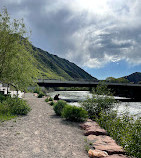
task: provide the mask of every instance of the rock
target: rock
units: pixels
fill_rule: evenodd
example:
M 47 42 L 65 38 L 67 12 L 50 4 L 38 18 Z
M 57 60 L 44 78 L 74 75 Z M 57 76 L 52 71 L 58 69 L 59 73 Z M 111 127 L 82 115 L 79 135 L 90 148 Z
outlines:
M 88 128 L 92 127 L 93 126 L 99 126 L 96 122 L 92 121 L 89 121 L 88 119 L 88 121 L 82 124 L 80 124 L 80 127 L 85 130 Z
M 114 154 L 125 154 L 125 152 L 122 147 L 116 144 L 116 143 L 111 137 L 103 135 L 99 136 L 93 135 L 89 135 L 87 138 L 87 140 L 93 143 L 94 148 L 99 150 L 106 151 L 109 155 Z
M 87 122 L 94 122 L 90 119 L 87 119 Z
M 92 158 L 99 157 L 97 158 L 103 157 L 107 157 L 108 155 L 108 153 L 100 150 L 94 150 L 90 149 L 88 152 L 89 157 Z
M 88 121 L 82 124 L 80 124 L 80 127 L 85 130 L 85 131 L 84 135 L 87 136 L 91 134 L 98 135 L 107 135 L 107 132 L 103 129 L 94 121 L 88 120 Z
M 32 94 L 37 97 L 39 95 L 36 93 Z
M 85 130 L 85 131 L 84 135 L 87 136 L 91 134 L 98 135 L 107 135 L 107 132 L 98 125 L 99 124 L 94 121 L 88 120 L 88 121 L 82 124 L 80 124 L 80 127 Z
M 84 133 L 85 136 L 92 135 L 97 135 L 95 136 L 102 135 L 107 135 L 107 134 L 106 130 L 102 129 L 99 125 L 94 125 L 96 126 L 92 126 L 88 128 L 86 128 L 86 131 Z

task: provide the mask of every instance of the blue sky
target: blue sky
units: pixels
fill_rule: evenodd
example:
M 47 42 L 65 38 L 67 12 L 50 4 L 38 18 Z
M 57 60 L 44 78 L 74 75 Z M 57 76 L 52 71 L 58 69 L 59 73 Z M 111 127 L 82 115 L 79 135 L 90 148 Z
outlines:
M 135 72 L 141 72 L 141 66 L 139 65 L 135 66 L 131 66 L 126 62 L 123 60 L 124 61 L 120 61 L 117 63 L 114 62 L 106 64 L 104 67 L 100 68 L 92 68 L 84 67 L 83 69 L 88 72 L 93 76 L 98 76 L 98 79 L 102 80 L 107 78 L 108 77 L 113 77 L 117 78 L 129 75 Z
M 49 52 L 63 58 L 67 59 L 72 62 L 76 64 L 98 79 L 104 79 L 109 76 L 116 77 L 120 77 L 128 75 L 134 72 L 141 72 L 141 0 L 39 0 L 0 0 L 0 9 L 4 6 L 7 7 L 9 13 L 12 18 L 23 18 L 28 30 L 32 30 L 32 35 L 30 39 L 33 45 Z

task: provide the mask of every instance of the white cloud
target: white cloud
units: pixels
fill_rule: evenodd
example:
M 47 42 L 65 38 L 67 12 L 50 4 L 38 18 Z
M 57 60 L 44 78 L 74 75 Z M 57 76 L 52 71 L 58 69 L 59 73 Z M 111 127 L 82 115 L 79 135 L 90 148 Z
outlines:
M 101 67 L 110 62 L 117 62 L 121 60 L 126 60 L 130 65 L 134 65 L 141 64 L 141 54 L 140 50 L 141 36 L 141 0 L 84 0 L 68 0 L 70 1 L 62 0 L 42 0 L 38 1 L 26 0 L 19 0 L 15 1 L 7 0 L 2 0 L 1 5 L 7 6 L 10 14 L 16 16 L 24 17 L 26 23 L 28 23 L 33 33 L 32 38 L 35 45 L 52 53 L 57 54 L 62 57 L 64 57 L 81 66 L 93 67 L 97 68 Z

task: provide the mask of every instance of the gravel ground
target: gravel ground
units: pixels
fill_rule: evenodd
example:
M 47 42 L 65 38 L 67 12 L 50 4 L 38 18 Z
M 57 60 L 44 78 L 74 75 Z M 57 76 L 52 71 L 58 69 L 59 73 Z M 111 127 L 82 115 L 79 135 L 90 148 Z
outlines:
M 8 121 L 6 121 L 0 124 L 0 158 L 89 158 L 85 152 L 85 146 L 84 148 L 85 143 L 84 139 L 83 132 L 79 127 L 78 124 L 74 123 L 68 122 L 56 116 L 51 106 L 48 105 L 41 97 L 41 99 L 34 97 L 32 93 L 27 93 L 25 97 L 32 109 L 32 110 L 27 116 L 21 117 Z

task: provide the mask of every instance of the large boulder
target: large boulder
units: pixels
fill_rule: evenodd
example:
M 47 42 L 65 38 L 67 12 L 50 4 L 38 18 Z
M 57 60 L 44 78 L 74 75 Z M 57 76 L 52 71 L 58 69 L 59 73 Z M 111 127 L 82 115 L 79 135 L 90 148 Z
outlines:
M 102 129 L 98 124 L 97 122 L 96 124 L 96 122 L 89 119 L 88 121 L 80 125 L 81 128 L 85 130 L 84 135 L 87 136 L 92 134 L 95 135 L 107 135 L 107 134 L 106 130 Z
M 116 143 L 111 137 L 103 135 L 98 136 L 94 135 L 89 135 L 87 138 L 87 140 L 93 143 L 93 147 L 96 149 L 100 150 L 105 151 L 110 155 L 115 154 L 125 154 L 125 152 L 122 147 L 116 144 Z
M 85 130 L 88 128 L 92 127 L 93 126 L 98 126 L 98 124 L 94 121 L 93 121 L 90 119 L 87 120 L 87 121 L 81 124 L 80 125 L 81 128 Z

